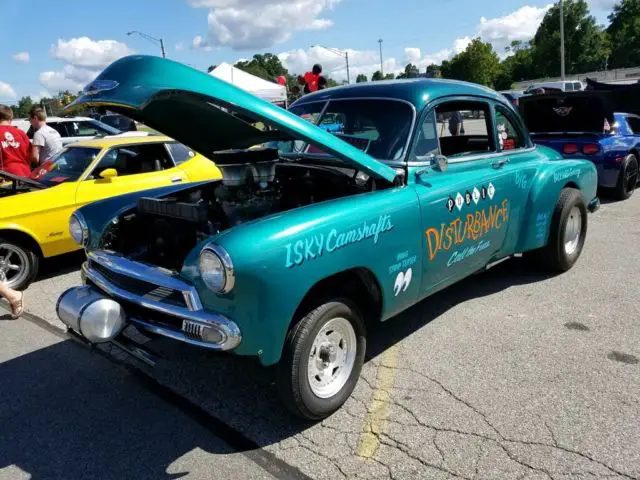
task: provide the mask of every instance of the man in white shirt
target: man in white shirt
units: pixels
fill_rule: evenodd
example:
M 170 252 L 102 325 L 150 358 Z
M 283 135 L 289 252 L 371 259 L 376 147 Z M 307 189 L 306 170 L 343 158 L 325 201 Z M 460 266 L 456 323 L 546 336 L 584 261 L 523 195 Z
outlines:
M 34 131 L 33 142 L 33 147 L 31 157 L 31 163 L 36 166 L 41 164 L 54 155 L 60 152 L 63 148 L 61 136 L 57 131 L 46 124 L 46 113 L 44 109 L 40 107 L 34 107 L 30 113 L 30 121 Z

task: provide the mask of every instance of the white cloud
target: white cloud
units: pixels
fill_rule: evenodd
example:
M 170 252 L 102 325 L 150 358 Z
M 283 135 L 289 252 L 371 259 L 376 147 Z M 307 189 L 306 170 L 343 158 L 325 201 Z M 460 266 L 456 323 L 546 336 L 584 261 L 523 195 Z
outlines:
M 185 49 L 185 45 L 184 42 L 179 42 L 177 43 L 176 43 L 174 48 L 175 48 L 176 51 L 183 51 Z
M 12 56 L 13 60 L 17 63 L 28 63 L 30 60 L 30 56 L 28 52 L 18 52 Z
M 589 0 L 588 2 L 591 9 L 598 10 L 605 10 L 609 11 L 613 9 L 613 6 L 619 2 L 619 0 Z
M 58 71 L 45 71 L 40 74 L 39 79 L 40 83 L 51 92 L 57 92 L 63 90 L 68 90 L 74 93 L 80 91 L 89 83 L 96 78 L 99 73 L 99 70 L 93 70 L 68 64 L 64 66 L 62 70 Z
M 103 69 L 114 61 L 124 56 L 131 54 L 132 50 L 125 44 L 114 40 L 101 40 L 95 41 L 87 37 L 81 37 L 68 40 L 58 39 L 57 44 L 51 47 L 52 54 L 57 59 L 72 65 L 96 69 Z
M 294 32 L 304 30 L 316 30 L 328 28 L 334 23 L 330 20 L 319 16 L 324 12 L 331 9 L 343 0 L 276 0 L 269 2 L 262 0 L 189 0 L 190 6 L 198 8 L 210 8 L 208 15 L 208 41 L 203 43 L 201 47 L 212 46 L 226 46 L 235 50 L 267 48 L 290 39 Z
M 550 4 L 543 7 L 524 6 L 517 10 L 505 16 L 488 20 L 482 16 L 477 34 L 486 42 L 490 42 L 499 54 L 503 54 L 505 47 L 515 40 L 525 41 L 533 38 L 546 13 L 553 6 Z
M 16 99 L 17 97 L 16 93 L 10 84 L 0 81 L 0 99 Z
M 57 92 L 63 90 L 68 90 L 75 92 L 82 90 L 86 85 L 96 78 L 100 71 L 114 61 L 133 52 L 126 44 L 113 40 L 93 40 L 88 37 L 81 37 L 68 40 L 58 39 L 57 43 L 51 46 L 51 55 L 65 64 L 61 70 L 53 71 L 47 71 L 40 73 L 39 78 L 41 85 L 51 92 Z
M 208 43 L 207 39 L 199 35 L 196 35 L 192 41 L 191 46 L 192 49 L 200 49 L 206 51 L 210 51 L 212 50 L 212 46 Z

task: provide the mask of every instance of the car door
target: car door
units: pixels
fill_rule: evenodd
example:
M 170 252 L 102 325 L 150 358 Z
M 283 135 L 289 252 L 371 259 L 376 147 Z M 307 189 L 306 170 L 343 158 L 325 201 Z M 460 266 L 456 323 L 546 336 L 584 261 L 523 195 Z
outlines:
M 415 187 L 420 201 L 423 236 L 422 297 L 427 295 L 459 279 L 467 276 L 504 255 L 510 235 L 515 235 L 511 226 L 518 224 L 513 212 L 514 205 L 521 203 L 523 197 L 515 190 L 515 172 L 507 155 L 499 149 L 499 141 L 494 121 L 492 104 L 488 101 L 459 97 L 440 102 L 425 113 L 410 159 L 426 161 L 436 155 L 444 155 L 447 159 L 447 167 L 443 172 L 429 167 L 417 170 Z
M 77 207 L 94 201 L 131 192 L 144 190 L 179 183 L 187 180 L 187 174 L 176 168 L 163 142 L 117 146 L 107 151 L 87 178 L 79 184 L 76 195 Z M 115 172 L 115 176 L 108 175 Z

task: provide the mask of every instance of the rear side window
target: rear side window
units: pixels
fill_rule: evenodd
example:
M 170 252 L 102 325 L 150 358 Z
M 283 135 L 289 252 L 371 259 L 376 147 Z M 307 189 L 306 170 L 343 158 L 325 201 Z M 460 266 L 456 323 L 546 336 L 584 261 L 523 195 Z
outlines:
M 61 122 L 57 123 L 47 123 L 47 125 L 51 127 L 57 131 L 63 138 L 69 136 L 69 134 L 66 127 L 64 122 Z
M 179 165 L 192 158 L 195 156 L 195 153 L 190 149 L 184 145 L 176 142 L 166 144 L 172 157 L 176 165 Z
M 526 147 L 525 138 L 523 132 L 517 127 L 517 123 L 513 120 L 510 114 L 508 114 L 506 110 L 498 106 L 496 109 L 496 139 L 497 137 L 499 151 L 507 151 Z
M 447 157 L 460 157 L 485 153 L 493 151 L 492 139 L 490 133 L 490 125 L 489 104 L 482 102 L 473 102 L 462 101 L 458 102 L 448 102 L 436 106 L 437 128 L 441 154 Z
M 640 118 L 632 117 L 627 117 L 627 123 L 630 128 L 632 134 L 640 135 Z

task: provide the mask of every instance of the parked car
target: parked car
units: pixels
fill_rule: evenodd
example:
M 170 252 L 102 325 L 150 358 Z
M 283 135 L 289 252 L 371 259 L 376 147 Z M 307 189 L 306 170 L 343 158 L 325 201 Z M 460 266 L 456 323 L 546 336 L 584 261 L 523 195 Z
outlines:
M 598 209 L 595 166 L 585 160 L 565 160 L 552 149 L 533 145 L 516 110 L 497 92 L 474 84 L 434 79 L 376 82 L 329 89 L 304 96 L 285 111 L 220 80 L 176 62 L 155 57 L 137 56 L 120 59 L 105 70 L 69 108 L 81 108 L 88 103 L 134 113 L 142 122 L 209 156 L 223 172 L 223 180 L 167 187 L 106 200 L 80 208 L 70 219 L 70 232 L 89 257 L 82 270 L 84 285 L 67 290 L 58 300 L 58 316 L 78 338 L 94 344 L 123 338 L 123 328 L 130 326 L 194 346 L 258 358 L 264 366 L 277 365 L 278 392 L 293 413 L 309 419 L 322 419 L 338 409 L 356 386 L 365 356 L 367 323 L 385 321 L 437 291 L 521 252 L 555 272 L 569 270 L 580 256 L 587 231 L 587 212 Z M 439 137 L 435 120 L 439 112 L 482 110 L 485 131 L 477 127 L 471 135 Z M 341 115 L 345 126 L 339 137 L 320 128 L 324 116 Z M 152 354 L 139 345 L 128 352 L 152 363 Z M 236 116 L 238 112 L 272 128 L 262 131 Z M 266 143 L 271 146 L 250 150 L 253 145 Z
M 98 120 L 122 132 L 138 131 L 135 121 L 132 119 L 123 115 L 108 113 L 110 114 L 101 115 Z
M 627 199 L 632 195 L 640 179 L 638 166 L 640 147 L 640 116 L 616 111 L 616 107 L 624 106 L 624 101 L 616 94 L 616 103 L 612 102 L 606 91 L 585 91 L 581 92 L 558 94 L 550 94 L 522 97 L 520 105 L 521 113 L 534 141 L 538 144 L 547 146 L 559 152 L 566 158 L 582 157 L 591 160 L 596 166 L 598 173 L 598 183 L 600 187 L 611 189 L 617 199 Z
M 546 91 L 559 91 L 566 92 L 581 91 L 585 89 L 585 85 L 583 82 L 575 80 L 568 80 L 566 81 L 549 81 L 537 82 L 528 86 L 525 90 L 524 94 L 528 94 L 535 90 L 542 88 Z
M 514 90 L 508 90 L 506 91 L 500 91 L 500 93 L 508 99 L 513 106 L 517 109 L 519 105 L 519 99 L 524 95 L 524 91 Z
M 136 136 L 147 136 L 148 132 L 124 132 L 120 130 L 95 119 L 87 117 L 58 117 L 52 116 L 47 118 L 47 125 L 55 129 L 61 135 L 63 146 L 79 141 L 99 137 L 105 137 L 117 135 Z M 32 140 L 34 132 L 28 120 L 18 119 L 13 121 L 14 125 L 26 132 L 28 137 Z
M 72 144 L 34 171 L 29 180 L 0 171 L 0 281 L 17 290 L 29 284 L 37 274 L 40 259 L 51 257 L 80 249 L 68 232 L 69 218 L 75 209 L 90 202 L 126 193 L 185 182 L 218 179 L 222 175 L 212 162 L 170 138 L 157 136 L 149 137 L 101 139 L 88 140 Z

